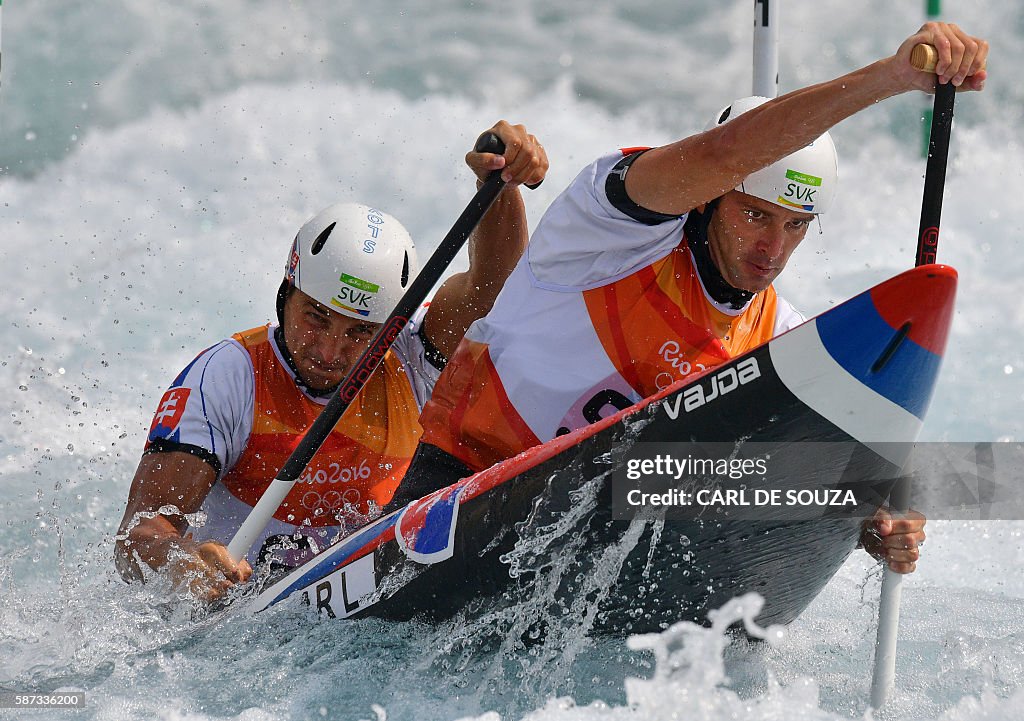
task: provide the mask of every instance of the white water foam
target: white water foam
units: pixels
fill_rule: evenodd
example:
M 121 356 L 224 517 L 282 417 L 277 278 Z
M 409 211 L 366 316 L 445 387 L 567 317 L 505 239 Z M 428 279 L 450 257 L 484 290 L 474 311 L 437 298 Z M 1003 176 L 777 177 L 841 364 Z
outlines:
M 0 683 L 3 688 L 85 688 L 90 718 L 186 719 L 353 718 L 432 718 L 478 717 L 605 719 L 702 712 L 706 718 L 862 718 L 867 693 L 877 585 L 866 557 L 855 556 L 773 648 L 703 645 L 710 637 L 686 636 L 695 666 L 724 669 L 731 682 L 678 676 L 622 642 L 578 645 L 573 669 L 557 668 L 545 691 L 514 698 L 478 693 L 472 659 L 454 676 L 418 662 L 449 639 L 421 624 L 321 623 L 287 603 L 253 619 L 239 613 L 199 622 L 160 608 L 148 589 L 124 586 L 110 568 L 111 544 L 152 409 L 167 383 L 202 347 L 269 318 L 288 242 L 303 219 L 335 199 L 365 199 L 394 210 L 426 251 L 434 246 L 473 192 L 460 158 L 478 132 L 500 117 L 524 122 L 541 137 L 553 161 L 550 179 L 527 199 L 531 223 L 585 162 L 613 146 L 662 143 L 700 128 L 713 110 L 747 90 L 749 7 L 734 6 L 523 2 L 515 6 L 437 2 L 421 9 L 339 3 L 319 14 L 294 4 L 191 1 L 166 5 L 107 0 L 74 10 L 47 1 L 5 7 L 0 222 L 5 285 L 0 373 L 8 404 L 0 418 Z M 1022 88 L 1003 73 L 1019 56 L 1020 11 L 964 2 L 949 10 L 964 26 L 994 38 L 993 75 L 985 95 L 959 97 L 939 256 L 961 272 L 957 316 L 925 436 L 955 440 L 1022 439 L 1023 312 L 1018 304 L 1021 167 Z M 1021 658 L 1024 547 L 1020 522 L 933 522 L 921 569 L 907 583 L 893 719 L 1015 718 L 1024 696 Z M 924 164 L 915 151 L 921 101 L 907 96 L 844 122 L 837 130 L 843 187 L 821 237 L 810 234 L 780 284 L 784 294 L 807 313 L 817 313 L 911 264 Z M 817 4 L 792 12 L 782 52 L 783 89 L 818 80 L 888 52 L 918 20 L 918 10 L 873 0 L 855 5 Z M 648 676 L 642 708 L 626 676 Z M 543 684 L 527 675 L 509 684 L 520 690 Z M 661 635 L 665 649 L 679 650 L 679 636 Z

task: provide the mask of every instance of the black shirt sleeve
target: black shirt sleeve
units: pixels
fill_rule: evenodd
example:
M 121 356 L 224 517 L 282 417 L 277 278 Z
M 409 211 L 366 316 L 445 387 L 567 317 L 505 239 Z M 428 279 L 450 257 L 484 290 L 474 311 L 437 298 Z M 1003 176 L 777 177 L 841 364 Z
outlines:
M 172 452 L 183 452 L 197 457 L 209 464 L 213 469 L 219 478 L 222 466 L 220 460 L 215 454 L 204 448 L 191 444 L 182 443 L 161 438 L 157 438 L 149 442 L 144 451 L 143 455 Z
M 609 173 L 605 186 L 605 191 L 609 201 L 616 209 L 633 219 L 646 225 L 655 225 L 676 220 L 682 215 L 673 215 L 660 213 L 644 208 L 633 201 L 628 195 L 625 188 L 625 178 L 629 168 L 635 160 L 647 150 L 641 150 L 625 156 L 619 161 Z

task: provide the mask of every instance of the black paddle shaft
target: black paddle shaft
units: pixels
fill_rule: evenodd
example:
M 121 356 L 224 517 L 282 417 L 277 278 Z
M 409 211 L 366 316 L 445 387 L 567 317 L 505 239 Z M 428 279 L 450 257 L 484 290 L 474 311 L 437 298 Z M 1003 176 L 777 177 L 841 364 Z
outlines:
M 950 83 L 936 84 L 932 122 L 930 131 L 929 148 L 924 185 L 924 190 L 915 267 L 936 262 L 941 212 L 955 97 L 955 87 Z
M 298 478 L 366 382 L 377 368 L 414 312 L 419 308 L 505 185 L 500 171 L 493 171 L 472 199 L 371 341 L 368 346 L 330 398 L 324 409 L 304 434 L 293 452 L 281 469 L 276 480 L 292 481 Z M 504 144 L 495 133 L 487 132 L 479 137 L 474 147 L 477 152 L 504 153 Z
M 915 266 L 936 263 L 936 258 L 941 212 L 955 97 L 955 88 L 951 82 L 944 84 L 936 82 L 933 115 L 929 141 L 929 151 L 926 168 L 917 252 Z M 893 488 L 888 501 L 891 508 L 905 513 L 910 507 L 911 484 L 907 478 L 902 478 Z

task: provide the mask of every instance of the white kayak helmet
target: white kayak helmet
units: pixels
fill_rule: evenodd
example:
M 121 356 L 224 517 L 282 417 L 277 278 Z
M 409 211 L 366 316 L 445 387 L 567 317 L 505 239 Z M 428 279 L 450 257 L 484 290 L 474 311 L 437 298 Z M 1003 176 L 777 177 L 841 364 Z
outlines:
M 375 323 L 383 323 L 406 291 L 418 270 L 414 244 L 408 232 L 397 219 L 379 210 L 358 203 L 339 203 L 326 208 L 305 223 L 296 236 L 286 263 L 282 292 L 293 286 L 332 310 L 348 317 Z M 283 312 L 283 296 L 279 294 L 279 318 Z
M 810 144 L 770 165 L 747 176 L 736 189 L 788 209 L 815 214 L 825 213 L 833 202 L 838 178 L 838 161 L 835 146 L 829 133 L 825 132 Z M 719 112 L 707 126 L 706 130 L 721 125 L 738 116 L 769 101 L 766 97 L 752 96 L 737 100 Z

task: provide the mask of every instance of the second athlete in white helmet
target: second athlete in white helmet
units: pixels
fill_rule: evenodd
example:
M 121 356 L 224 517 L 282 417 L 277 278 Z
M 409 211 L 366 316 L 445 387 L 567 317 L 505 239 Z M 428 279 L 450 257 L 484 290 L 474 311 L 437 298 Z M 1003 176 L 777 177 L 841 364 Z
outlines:
M 420 433 L 417 417 L 442 367 L 471 322 L 486 313 L 528 240 L 525 212 L 517 185 L 539 183 L 548 168 L 542 145 L 522 127 L 500 122 L 491 129 L 506 144 L 504 155 L 470 152 L 465 159 L 479 180 L 498 169 L 508 184 L 470 238 L 470 269 L 447 278 L 430 304 L 412 318 L 284 501 L 246 558 L 236 563 L 225 547 L 325 404 L 327 395 L 341 382 L 419 270 L 412 238 L 388 208 L 351 201 L 330 205 L 304 223 L 291 244 L 277 298 L 277 322 L 237 333 L 201 352 L 173 380 L 158 403 L 120 527 L 114 560 L 127 580 L 164 580 L 177 595 L 186 592 L 205 602 L 221 597 L 233 584 L 247 580 L 255 567 L 294 566 L 375 515 L 389 502 L 410 461 Z

